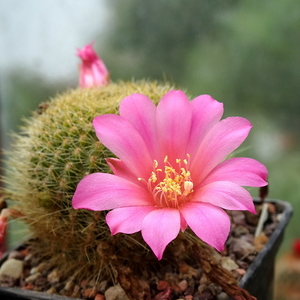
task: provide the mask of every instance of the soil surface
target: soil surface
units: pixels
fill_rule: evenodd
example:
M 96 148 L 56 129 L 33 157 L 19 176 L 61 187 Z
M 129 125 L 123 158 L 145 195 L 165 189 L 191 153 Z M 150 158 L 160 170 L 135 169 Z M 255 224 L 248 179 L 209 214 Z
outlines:
M 95 283 L 84 280 L 78 283 L 73 281 L 72 278 L 66 281 L 62 282 L 56 269 L 48 270 L 46 262 L 42 262 L 31 255 L 29 247 L 23 246 L 17 249 L 12 251 L 2 259 L 2 265 L 0 269 L 0 286 L 5 287 L 19 287 L 24 290 L 42 291 L 51 294 L 58 294 L 64 296 L 82 299 L 97 300 L 114 300 L 129 299 L 121 286 L 109 280 Z M 258 253 L 262 249 L 279 222 L 280 214 L 275 204 L 269 203 L 267 209 L 268 213 L 262 232 L 255 236 L 263 205 L 256 205 L 257 214 L 255 215 L 246 211 L 232 211 L 228 212 L 232 222 L 230 235 L 227 241 L 225 249 L 222 253 L 217 253 L 215 258 L 220 262 L 221 266 L 232 273 L 235 279 L 239 281 L 246 272 Z M 160 300 L 176 300 L 180 299 L 189 300 L 223 300 L 230 299 L 228 295 L 223 291 L 221 287 L 210 281 L 197 262 L 193 261 L 192 263 L 185 263 L 176 268 L 171 265 L 166 269 L 163 278 L 159 275 L 148 280 L 140 279 L 138 283 L 145 291 L 143 299 Z

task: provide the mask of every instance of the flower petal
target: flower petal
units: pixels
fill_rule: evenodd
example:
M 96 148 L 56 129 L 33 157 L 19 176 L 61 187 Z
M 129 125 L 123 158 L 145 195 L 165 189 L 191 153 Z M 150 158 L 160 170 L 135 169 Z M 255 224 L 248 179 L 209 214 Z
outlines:
M 116 176 L 121 177 L 130 181 L 135 182 L 137 178 L 136 177 L 131 171 L 131 170 L 124 162 L 119 159 L 115 158 L 107 158 L 106 161 L 112 171 Z
M 80 208 L 93 210 L 97 211 L 108 210 L 121 207 L 136 206 L 146 206 L 153 205 L 153 199 L 147 190 L 125 179 L 111 174 L 101 173 L 93 173 L 83 178 L 79 183 L 72 199 L 72 206 L 76 209 Z
M 183 217 L 182 214 L 180 214 L 181 224 L 180 228 L 182 232 L 184 232 L 188 226 L 187 222 L 186 221 Z
M 235 183 L 227 181 L 217 181 L 208 184 L 202 187 L 198 190 L 194 192 L 193 201 L 209 203 L 229 210 L 247 210 L 253 213 L 256 213 L 252 197 L 248 191 L 239 185 Z
M 192 120 L 191 131 L 189 139 L 189 143 L 187 152 L 192 156 L 194 155 L 205 135 L 212 126 L 219 122 L 223 114 L 224 109 L 223 108 L 223 104 L 215 100 L 209 95 L 200 95 L 191 101 L 192 113 Z
M 190 168 L 190 170 L 193 176 L 195 186 L 199 184 L 211 170 L 223 160 L 245 140 L 252 126 L 248 120 L 240 117 L 229 117 L 222 120 L 213 126 L 206 135 L 192 161 Z
M 238 157 L 236 158 L 232 158 L 225 161 L 220 164 L 213 169 L 201 184 L 201 185 L 205 185 L 212 182 L 217 181 L 230 181 L 243 186 L 260 187 L 264 186 L 268 184 L 267 180 L 268 172 L 265 166 L 259 162 L 253 159 L 249 158 Z
M 106 217 L 106 221 L 110 228 L 111 232 L 113 235 L 120 232 L 128 234 L 134 233 L 140 231 L 142 228 L 142 223 L 146 215 L 148 214 L 156 208 L 153 206 L 142 206 L 140 207 L 133 207 L 117 208 L 109 212 Z
M 168 160 L 172 165 L 178 157 L 180 159 L 185 159 L 187 154 L 186 149 L 191 127 L 191 118 L 192 114 L 191 105 L 187 97 L 182 91 L 178 90 L 179 91 L 170 91 L 162 98 L 157 107 L 157 117 L 158 139 L 163 157 L 168 155 Z
M 124 118 L 116 115 L 107 114 L 96 117 L 93 121 L 93 124 L 96 131 L 96 134 L 100 141 L 126 164 L 136 176 L 148 179 L 150 173 L 151 175 L 153 161 L 151 158 L 149 151 L 142 137 L 141 136 L 130 122 Z
M 195 203 L 190 202 L 183 205 L 180 209 L 180 211 L 189 226 L 200 239 L 217 249 L 218 251 L 222 251 L 230 230 L 230 221 L 229 217 L 226 212 L 222 209 L 208 203 Z
M 180 214 L 178 210 L 169 208 L 165 208 L 161 209 L 157 209 L 149 213 L 144 219 L 142 227 L 142 235 L 145 241 L 150 247 L 159 260 L 161 259 L 164 251 L 166 247 L 172 240 L 176 238 L 180 230 L 181 221 L 180 218 Z
M 158 158 L 158 153 L 156 127 L 156 107 L 154 103 L 149 98 L 144 95 L 135 93 L 123 99 L 120 105 L 120 115 L 129 121 L 136 129 L 139 133 L 143 139 L 149 150 L 153 158 Z

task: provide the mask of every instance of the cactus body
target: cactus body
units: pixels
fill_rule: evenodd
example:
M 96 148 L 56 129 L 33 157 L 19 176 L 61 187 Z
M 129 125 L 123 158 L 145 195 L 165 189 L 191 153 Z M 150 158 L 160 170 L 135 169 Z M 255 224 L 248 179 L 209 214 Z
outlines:
M 92 126 L 92 119 L 100 114 L 117 113 L 120 101 L 125 97 L 133 93 L 142 93 L 157 102 L 165 93 L 174 88 L 168 84 L 160 85 L 154 82 L 141 81 L 139 82 L 120 82 L 96 89 L 78 89 L 69 91 L 40 106 L 38 111 L 30 118 L 25 123 L 20 134 L 15 136 L 15 141 L 8 156 L 9 171 L 5 179 L 7 186 L 5 191 L 6 197 L 13 201 L 14 209 L 29 226 L 33 236 L 32 249 L 39 257 L 48 259 L 49 268 L 58 268 L 61 276 L 66 278 L 70 276 L 96 278 L 100 280 L 110 275 L 112 271 L 108 260 L 110 255 L 116 255 L 121 263 L 131 262 L 147 256 L 153 258 L 152 252 L 148 251 L 139 234 L 111 236 L 109 229 L 105 222 L 105 212 L 96 212 L 84 210 L 74 210 L 71 206 L 71 199 L 78 183 L 85 175 L 97 172 L 111 172 L 104 158 L 112 157 L 112 153 L 98 141 Z

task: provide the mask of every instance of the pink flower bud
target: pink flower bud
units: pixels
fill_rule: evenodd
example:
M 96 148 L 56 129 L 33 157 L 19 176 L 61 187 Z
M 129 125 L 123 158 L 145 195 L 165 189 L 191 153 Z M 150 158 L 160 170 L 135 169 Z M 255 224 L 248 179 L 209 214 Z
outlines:
M 293 247 L 294 253 L 298 256 L 300 256 L 300 239 L 295 239 L 293 242 Z
M 107 85 L 110 81 L 110 76 L 108 71 L 105 65 L 101 59 L 97 55 L 93 48 L 93 42 L 85 46 L 77 51 L 77 54 L 83 62 L 79 66 L 79 83 L 81 87 L 85 88 L 101 86 Z
M 2 253 L 4 250 L 4 245 L 6 233 L 7 225 L 7 220 L 11 213 L 10 209 L 6 209 L 8 208 L 1 210 L 0 219 L 0 259 L 2 255 Z

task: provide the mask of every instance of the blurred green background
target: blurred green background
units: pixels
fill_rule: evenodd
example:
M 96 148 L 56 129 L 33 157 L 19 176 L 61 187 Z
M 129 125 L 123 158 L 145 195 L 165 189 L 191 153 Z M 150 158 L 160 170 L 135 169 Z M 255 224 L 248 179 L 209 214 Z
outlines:
M 225 116 L 239 115 L 248 118 L 254 126 L 244 147 L 246 155 L 262 161 L 269 169 L 270 197 L 288 201 L 294 206 L 294 216 L 287 229 L 281 252 L 288 251 L 293 240 L 300 237 L 300 152 L 299 148 L 300 110 L 300 4 L 298 0 L 186 0 L 82 0 L 21 0 L 0 0 L 0 54 L 1 147 L 8 150 L 10 146 L 9 132 L 18 130 L 22 117 L 26 116 L 42 102 L 69 88 L 76 87 L 78 79 L 77 66 L 79 62 L 75 55 L 75 50 L 94 40 L 96 49 L 109 69 L 113 80 L 123 79 L 127 80 L 145 78 L 171 81 L 191 95 L 209 94 L 225 104 Z M 252 190 L 254 196 L 258 195 L 258 190 Z

